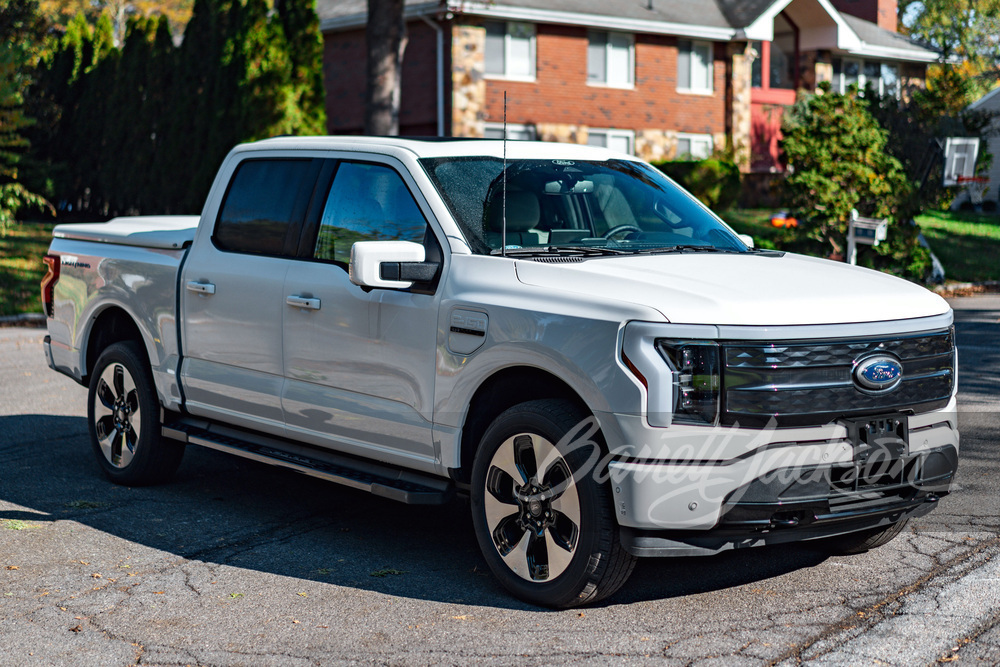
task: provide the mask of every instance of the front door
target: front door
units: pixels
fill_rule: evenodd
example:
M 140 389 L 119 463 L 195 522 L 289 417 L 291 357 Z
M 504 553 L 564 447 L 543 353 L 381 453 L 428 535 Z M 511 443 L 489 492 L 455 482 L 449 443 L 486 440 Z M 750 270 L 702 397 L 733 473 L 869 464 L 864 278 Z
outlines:
M 291 265 L 284 280 L 285 299 L 283 361 L 286 379 L 282 404 L 288 436 L 337 450 L 432 471 L 436 458 L 431 429 L 436 353 L 438 297 L 429 290 L 365 290 L 350 282 L 348 274 L 351 247 L 356 240 L 404 240 L 437 245 L 426 220 L 401 173 L 387 163 L 345 160 L 338 162 L 322 214 L 311 235 L 307 229 L 305 239 L 312 252 Z

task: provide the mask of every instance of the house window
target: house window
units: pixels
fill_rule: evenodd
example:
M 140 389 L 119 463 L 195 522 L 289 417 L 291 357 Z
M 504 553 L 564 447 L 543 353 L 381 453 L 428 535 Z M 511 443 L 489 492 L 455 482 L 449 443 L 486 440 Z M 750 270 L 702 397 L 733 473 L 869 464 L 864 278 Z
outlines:
M 616 151 L 629 154 L 633 154 L 634 138 L 634 132 L 628 130 L 606 129 L 592 129 L 588 130 L 588 137 L 587 144 L 593 146 L 604 147 Z
M 536 49 L 535 26 L 527 23 L 505 22 L 488 22 L 486 26 L 485 73 L 490 76 L 532 80 L 536 73 Z
M 695 134 L 679 133 L 677 139 L 676 159 L 706 159 L 711 156 L 714 148 L 714 142 L 712 136 L 707 134 Z
M 534 140 L 536 137 L 535 129 L 533 125 L 513 124 L 508 123 L 506 127 L 506 138 L 509 140 Z M 504 125 L 501 123 L 485 123 L 484 138 L 491 139 L 504 139 Z
M 634 77 L 634 38 L 631 34 L 600 31 L 589 31 L 588 36 L 588 83 L 622 87 L 629 87 L 633 85 Z
M 713 46 L 711 42 L 705 42 L 686 40 L 678 40 L 678 90 L 696 93 L 712 93 L 714 88 L 713 83 Z
M 844 59 L 833 60 L 834 75 L 833 80 L 833 90 L 843 94 L 853 85 L 857 85 L 859 92 L 863 95 L 865 90 L 870 87 L 880 95 L 899 98 L 900 92 L 900 84 L 899 69 L 897 65 L 854 59 Z

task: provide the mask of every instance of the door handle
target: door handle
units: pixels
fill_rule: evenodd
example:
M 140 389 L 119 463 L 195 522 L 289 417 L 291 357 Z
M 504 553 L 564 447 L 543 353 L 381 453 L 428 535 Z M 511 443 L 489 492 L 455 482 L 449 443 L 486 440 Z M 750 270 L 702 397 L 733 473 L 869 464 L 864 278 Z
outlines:
M 193 281 L 188 281 L 186 284 L 186 289 L 196 293 L 210 295 L 215 294 L 216 288 L 214 284 L 205 282 Z
M 291 306 L 306 309 L 319 310 L 321 307 L 321 300 L 318 298 L 310 298 L 294 295 L 286 297 L 286 303 Z

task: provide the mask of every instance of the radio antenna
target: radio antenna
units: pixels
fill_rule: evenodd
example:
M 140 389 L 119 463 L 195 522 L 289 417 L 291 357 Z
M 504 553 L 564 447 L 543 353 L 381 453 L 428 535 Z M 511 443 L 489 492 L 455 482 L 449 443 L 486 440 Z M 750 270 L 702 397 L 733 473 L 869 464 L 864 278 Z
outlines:
M 507 166 L 506 153 L 507 115 L 507 90 L 504 91 L 503 106 L 503 158 L 502 181 L 502 211 L 501 256 L 506 257 L 507 238 L 506 231 L 507 224 L 506 217 L 506 168 Z

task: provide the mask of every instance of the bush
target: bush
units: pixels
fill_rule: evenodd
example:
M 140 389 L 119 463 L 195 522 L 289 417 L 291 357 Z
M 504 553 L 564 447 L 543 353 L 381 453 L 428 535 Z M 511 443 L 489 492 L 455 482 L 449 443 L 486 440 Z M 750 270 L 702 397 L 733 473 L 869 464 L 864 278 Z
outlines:
M 690 192 L 708 207 L 718 211 L 727 210 L 735 204 L 741 193 L 740 171 L 734 162 L 711 158 L 703 160 L 685 160 L 656 162 L 655 166 Z
M 782 146 L 791 171 L 784 184 L 785 203 L 804 224 L 798 230 L 821 245 L 821 255 L 843 255 L 846 251 L 847 228 L 852 209 L 857 209 L 862 216 L 890 219 L 889 238 L 870 252 L 864 246 L 859 253 L 859 263 L 914 280 L 924 280 L 930 268 L 928 253 L 918 244 L 916 227 L 907 224 L 907 206 L 912 190 L 901 162 L 888 152 L 887 134 L 868 110 L 868 104 L 855 90 L 846 95 L 832 93 L 828 84 L 821 84 L 818 94 L 804 96 L 784 115 Z

